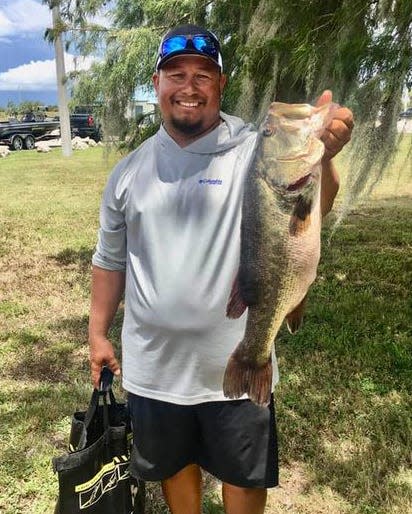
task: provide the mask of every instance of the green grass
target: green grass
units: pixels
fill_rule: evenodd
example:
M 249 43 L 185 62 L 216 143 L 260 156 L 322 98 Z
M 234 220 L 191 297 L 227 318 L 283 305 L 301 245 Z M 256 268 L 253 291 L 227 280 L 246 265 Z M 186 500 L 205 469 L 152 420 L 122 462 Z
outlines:
M 282 330 L 277 342 L 281 379 L 277 392 L 282 487 L 270 493 L 267 513 L 318 513 L 403 514 L 412 510 L 412 485 L 411 452 L 412 444 L 411 397 L 412 387 L 411 286 L 412 280 L 411 175 L 401 170 L 401 154 L 374 198 L 351 213 L 335 231 L 328 245 L 333 219 L 324 226 L 324 245 L 318 279 L 311 290 L 304 325 L 295 337 Z M 101 148 L 75 152 L 71 159 L 64 159 L 59 149 L 45 155 L 32 152 L 15 153 L 0 162 L 0 408 L 0 512 L 7 514 L 52 514 L 58 485 L 51 467 L 51 458 L 66 450 L 72 411 L 86 406 L 90 393 L 87 341 L 90 259 L 96 239 L 100 196 L 112 163 L 120 157 L 112 154 L 106 159 Z M 205 514 L 223 513 L 216 483 L 206 476 Z M 166 513 L 157 485 L 149 486 L 149 513 Z M 120 312 L 112 335 L 119 344 Z
M 309 305 L 304 328 L 294 338 L 283 334 L 278 343 L 280 362 L 283 375 L 279 390 L 279 408 L 280 430 L 284 455 L 288 461 L 305 460 L 316 484 L 332 487 L 359 512 L 391 512 L 397 505 L 400 512 L 405 512 L 412 499 L 411 479 L 412 415 L 412 346 L 410 288 L 412 281 L 412 262 L 410 252 L 412 237 L 409 221 L 412 214 L 412 203 L 402 200 L 392 200 L 391 206 L 373 207 L 352 214 L 336 232 L 329 246 L 325 246 L 319 272 L 320 277 L 310 293 Z M 409 468 L 408 480 L 403 482 L 400 478 Z

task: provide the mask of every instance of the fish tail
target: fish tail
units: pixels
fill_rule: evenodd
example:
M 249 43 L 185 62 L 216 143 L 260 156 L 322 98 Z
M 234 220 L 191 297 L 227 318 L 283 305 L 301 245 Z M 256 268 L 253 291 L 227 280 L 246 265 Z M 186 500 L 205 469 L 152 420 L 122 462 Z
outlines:
M 262 406 L 266 406 L 270 403 L 272 380 L 272 364 L 270 359 L 264 364 L 259 366 L 254 363 L 248 362 L 241 358 L 239 351 L 235 350 L 229 360 L 225 372 L 223 384 L 223 391 L 225 396 L 232 399 L 240 398 L 243 394 L 247 394 L 250 399 L 255 403 Z

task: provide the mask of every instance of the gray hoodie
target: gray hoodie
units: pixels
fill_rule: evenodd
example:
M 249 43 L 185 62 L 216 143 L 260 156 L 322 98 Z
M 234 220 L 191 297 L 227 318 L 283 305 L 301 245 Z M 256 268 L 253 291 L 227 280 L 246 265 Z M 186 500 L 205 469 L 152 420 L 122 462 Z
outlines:
M 243 337 L 247 314 L 236 320 L 226 318 L 226 306 L 239 264 L 241 208 L 244 177 L 253 154 L 257 134 L 239 118 L 220 113 L 224 122 L 207 135 L 182 148 L 169 136 L 163 127 L 153 136 L 116 166 L 105 189 L 101 208 L 99 237 L 93 264 L 106 270 L 126 270 L 125 312 L 122 334 L 123 387 L 132 393 L 178 404 L 192 404 L 226 399 L 222 393 L 223 374 L 230 354 Z M 274 360 L 274 382 L 277 382 L 277 368 Z

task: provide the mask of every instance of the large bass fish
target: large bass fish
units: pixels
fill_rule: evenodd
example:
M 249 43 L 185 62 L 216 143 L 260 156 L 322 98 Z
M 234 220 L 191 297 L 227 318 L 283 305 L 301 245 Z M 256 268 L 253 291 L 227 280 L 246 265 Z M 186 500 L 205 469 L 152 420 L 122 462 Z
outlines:
M 238 398 L 246 393 L 252 401 L 260 405 L 268 405 L 272 388 L 272 371 L 271 356 L 274 340 L 281 325 L 286 317 L 289 330 L 293 333 L 298 329 L 301 323 L 305 298 L 308 290 L 315 278 L 320 255 L 321 210 L 320 203 L 321 159 L 325 150 L 320 138 L 325 126 L 329 123 L 331 111 L 336 107 L 331 103 L 317 108 L 307 104 L 287 104 L 275 102 L 270 105 L 267 117 L 259 132 L 255 158 L 246 178 L 242 214 L 240 269 L 227 306 L 227 317 L 237 318 L 248 308 L 247 324 L 244 337 L 231 356 L 226 368 L 223 387 L 225 397 Z

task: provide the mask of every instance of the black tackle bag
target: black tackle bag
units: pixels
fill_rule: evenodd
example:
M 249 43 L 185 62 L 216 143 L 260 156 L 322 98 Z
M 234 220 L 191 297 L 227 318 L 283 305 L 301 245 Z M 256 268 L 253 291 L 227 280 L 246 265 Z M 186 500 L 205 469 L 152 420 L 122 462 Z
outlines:
M 144 482 L 129 476 L 129 468 L 132 439 L 132 433 L 127 404 L 117 403 L 112 390 L 113 373 L 105 366 L 101 375 L 100 389 L 93 392 L 87 412 L 75 412 L 72 419 L 68 454 L 53 459 L 53 470 L 58 473 L 59 493 L 55 514 L 144 514 L 145 493 Z

